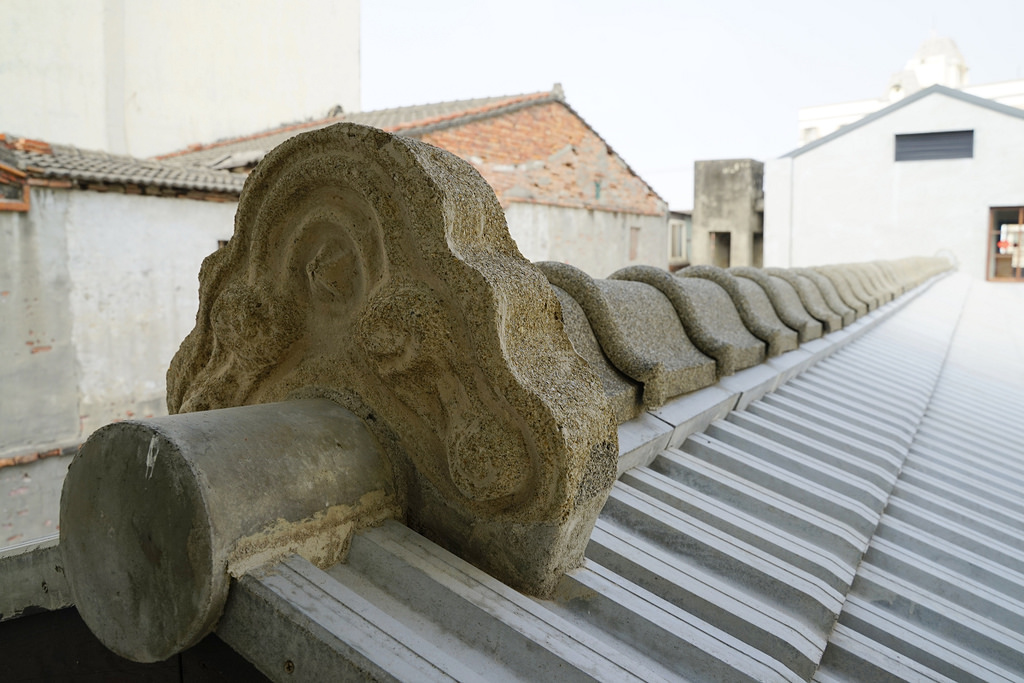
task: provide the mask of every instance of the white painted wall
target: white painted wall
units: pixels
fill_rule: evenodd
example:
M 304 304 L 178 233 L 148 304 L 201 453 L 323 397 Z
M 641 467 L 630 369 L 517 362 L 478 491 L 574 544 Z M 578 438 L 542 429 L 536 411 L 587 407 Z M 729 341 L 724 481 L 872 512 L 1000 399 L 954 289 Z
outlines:
M 765 262 L 771 266 L 803 266 L 834 262 L 930 255 L 946 248 L 957 256 L 962 270 L 980 279 L 985 276 L 990 207 L 1024 205 L 1024 166 L 1019 162 L 1024 149 L 1024 119 L 1011 116 L 937 92 L 799 155 L 767 162 L 765 184 Z M 894 162 L 895 134 L 974 129 L 974 159 L 903 162 Z
M 628 213 L 566 208 L 547 205 L 515 202 L 510 204 L 505 210 L 510 233 L 525 257 L 531 261 L 559 261 L 578 267 L 594 277 L 604 278 L 624 266 L 642 264 L 668 269 L 668 215 L 650 216 Z M 630 234 L 633 227 L 639 228 L 636 259 L 630 260 Z
M 216 0 L 48 0 L 44 2 L 15 2 L 4 8 L 0 36 L 0 131 L 93 149 L 142 156 L 171 152 L 189 144 L 249 133 L 311 116 L 323 116 L 332 105 L 341 104 L 347 112 L 359 110 L 359 0 Z

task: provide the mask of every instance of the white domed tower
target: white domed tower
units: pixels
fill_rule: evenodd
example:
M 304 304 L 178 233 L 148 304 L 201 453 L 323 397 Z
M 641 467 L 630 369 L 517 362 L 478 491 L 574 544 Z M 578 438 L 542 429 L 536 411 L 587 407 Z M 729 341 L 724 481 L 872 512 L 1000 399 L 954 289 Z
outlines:
M 968 85 L 967 73 L 968 69 L 963 56 L 951 38 L 937 35 L 934 30 L 906 66 L 907 70 L 913 71 L 920 87 L 924 88 L 937 84 L 958 89 Z
M 890 79 L 885 98 L 893 102 L 924 88 L 937 84 L 952 88 L 959 89 L 967 85 L 968 66 L 952 38 L 940 36 L 933 31 L 929 37 L 906 64 L 903 70 L 894 74 Z

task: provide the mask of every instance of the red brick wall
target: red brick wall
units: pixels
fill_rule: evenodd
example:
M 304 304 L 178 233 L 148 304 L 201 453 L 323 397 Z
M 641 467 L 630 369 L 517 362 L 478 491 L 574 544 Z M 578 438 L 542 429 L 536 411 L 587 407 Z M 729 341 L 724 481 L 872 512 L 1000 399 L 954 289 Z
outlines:
M 503 206 L 513 202 L 531 202 L 568 207 L 657 215 L 665 214 L 666 206 L 584 122 L 562 103 L 549 102 L 506 114 L 423 135 L 422 140 L 452 152 L 473 164 L 494 189 Z

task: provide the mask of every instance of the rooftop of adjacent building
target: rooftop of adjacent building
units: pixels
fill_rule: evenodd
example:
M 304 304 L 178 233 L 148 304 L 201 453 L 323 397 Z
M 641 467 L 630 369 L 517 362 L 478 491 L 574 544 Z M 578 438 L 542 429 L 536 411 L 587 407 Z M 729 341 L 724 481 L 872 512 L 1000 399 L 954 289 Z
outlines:
M 324 117 L 291 123 L 255 133 L 199 144 L 150 159 L 93 151 L 0 133 L 0 170 L 7 167 L 11 182 L 27 176 L 27 184 L 231 201 L 241 190 L 246 174 L 272 149 L 297 134 L 344 122 L 360 124 L 411 137 L 445 148 L 472 163 L 492 186 L 502 203 L 527 202 L 654 215 L 666 214 L 667 204 L 566 101 L 561 84 L 555 84 L 549 91 L 460 100 L 349 113 L 334 109 Z
M 801 144 L 811 142 L 878 110 L 935 85 L 961 90 L 966 93 L 993 99 L 998 102 L 1016 107 L 1024 107 L 1024 79 L 969 85 L 967 62 L 952 38 L 940 35 L 933 31 L 906 63 L 903 69 L 891 75 L 884 90 L 878 97 L 830 104 L 802 107 L 798 114 Z

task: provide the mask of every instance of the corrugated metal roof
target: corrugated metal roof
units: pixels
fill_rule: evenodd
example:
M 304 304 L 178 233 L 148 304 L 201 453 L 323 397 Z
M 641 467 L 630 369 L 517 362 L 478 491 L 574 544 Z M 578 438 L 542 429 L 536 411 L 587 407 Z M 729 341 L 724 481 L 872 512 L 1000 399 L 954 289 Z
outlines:
M 242 578 L 217 632 L 268 673 L 285 653 L 315 675 L 351 670 L 410 680 L 872 680 L 1024 680 L 1024 457 L 1015 416 L 1024 397 L 1024 336 L 1014 326 L 1024 308 L 1024 290 L 1003 295 L 1002 306 L 989 307 L 994 288 L 957 276 L 944 279 L 908 303 L 906 295 L 867 317 L 877 325 L 784 385 L 684 440 L 671 435 L 648 466 L 631 468 L 617 482 L 590 541 L 585 566 L 565 577 L 555 600 L 528 599 L 396 522 L 357 536 L 347 562 L 323 572 L 297 557 Z M 674 429 L 649 412 L 640 418 L 652 444 Z M 626 444 L 639 432 L 628 422 L 620 428 Z

